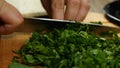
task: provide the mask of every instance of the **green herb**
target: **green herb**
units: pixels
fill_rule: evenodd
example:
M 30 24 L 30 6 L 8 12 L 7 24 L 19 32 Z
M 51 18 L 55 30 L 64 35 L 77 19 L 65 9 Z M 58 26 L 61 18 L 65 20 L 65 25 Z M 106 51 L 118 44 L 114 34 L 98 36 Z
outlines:
M 34 67 L 25 65 L 18 63 L 13 63 L 9 65 L 9 68 L 36 68 Z
M 102 26 L 102 22 L 98 21 L 99 22 L 89 22 L 92 23 L 97 24 L 101 24 Z
M 51 32 L 43 34 L 40 34 L 36 32 L 32 34 L 32 36 L 25 44 L 17 53 L 17 54 L 20 55 L 21 62 L 22 60 L 21 64 L 25 64 L 29 66 L 41 66 L 41 68 L 89 68 L 120 68 L 120 40 L 118 37 L 116 32 L 109 33 L 112 34 L 112 38 L 108 39 L 105 38 L 101 36 L 99 36 L 92 32 L 91 26 L 85 25 L 75 25 L 71 24 L 73 25 L 68 25 L 64 28 L 58 29 L 53 29 Z M 14 64 L 9 68 L 18 68 L 18 66 L 15 66 Z M 20 66 L 22 67 L 20 68 L 26 68 L 24 67 Z

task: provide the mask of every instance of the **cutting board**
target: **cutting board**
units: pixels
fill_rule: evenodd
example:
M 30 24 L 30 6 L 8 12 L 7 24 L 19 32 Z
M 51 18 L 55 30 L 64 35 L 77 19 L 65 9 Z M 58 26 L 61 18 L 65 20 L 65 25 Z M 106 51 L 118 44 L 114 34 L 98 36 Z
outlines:
M 9 35 L 2 35 L 0 38 L 0 68 L 7 68 L 8 64 L 10 64 L 14 55 L 12 51 L 14 50 L 18 50 L 24 43 L 27 39 L 30 39 L 28 38 L 32 35 L 29 33 L 23 33 L 15 32 Z M 119 26 L 115 25 L 107 20 L 106 19 L 104 16 L 104 14 L 97 13 L 91 12 L 89 13 L 88 14 L 88 15 L 84 21 L 84 22 L 99 21 L 103 22 L 103 26 L 104 25 L 110 26 L 117 27 Z

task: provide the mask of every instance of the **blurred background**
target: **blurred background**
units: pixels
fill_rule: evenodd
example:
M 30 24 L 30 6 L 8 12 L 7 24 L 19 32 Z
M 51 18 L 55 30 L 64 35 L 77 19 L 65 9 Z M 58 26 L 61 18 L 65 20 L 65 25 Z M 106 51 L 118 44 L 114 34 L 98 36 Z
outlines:
M 103 9 L 105 5 L 114 1 L 116 0 L 90 0 L 91 7 L 90 11 L 94 12 L 103 13 L 104 13 L 104 10 Z
M 19 11 L 24 14 L 29 13 L 40 13 L 45 14 L 45 11 L 42 6 L 40 2 L 40 0 L 5 0 L 7 1 L 13 5 L 17 8 L 18 8 Z M 91 7 L 90 11 L 93 12 L 104 13 L 103 7 L 107 4 L 115 0 L 89 0 L 91 5 Z

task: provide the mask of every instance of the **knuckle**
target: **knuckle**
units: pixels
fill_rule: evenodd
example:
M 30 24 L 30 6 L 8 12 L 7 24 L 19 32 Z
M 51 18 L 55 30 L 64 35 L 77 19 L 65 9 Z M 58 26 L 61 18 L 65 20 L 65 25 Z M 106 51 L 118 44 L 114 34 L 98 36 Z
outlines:
M 80 5 L 80 0 L 70 0 L 71 4 L 71 6 L 75 7 L 79 7 L 77 6 Z
M 10 25 L 11 25 L 11 28 L 18 28 L 18 26 L 20 26 L 24 21 L 25 20 L 21 17 L 19 18 L 17 18 L 14 20 L 13 21 Z
M 14 23 L 17 27 L 18 26 L 23 22 L 24 22 L 24 21 L 23 17 L 18 17 L 20 18 L 17 18 L 15 22 L 16 22 L 16 24 Z
M 19 22 L 22 23 L 24 21 L 23 17 L 21 17 Z
M 87 7 L 89 10 L 90 6 L 90 3 L 87 3 L 86 5 L 86 9 Z
M 80 4 L 80 0 L 69 0 L 72 2 L 70 3 L 76 4 Z
M 87 10 L 88 9 L 90 8 L 90 4 L 87 0 L 84 4 L 84 6 Z
M 64 4 L 63 0 L 54 0 L 56 1 L 52 2 L 52 8 L 55 9 L 53 8 L 62 9 L 64 8 Z

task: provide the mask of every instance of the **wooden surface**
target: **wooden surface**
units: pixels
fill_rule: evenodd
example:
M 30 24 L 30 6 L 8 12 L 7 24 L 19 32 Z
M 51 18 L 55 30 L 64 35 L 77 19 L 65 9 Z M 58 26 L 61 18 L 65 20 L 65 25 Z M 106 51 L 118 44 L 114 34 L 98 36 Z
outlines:
M 32 34 L 20 33 L 15 33 L 17 32 L 14 33 L 9 35 L 3 36 L 3 34 L 0 38 L 0 68 L 7 68 L 8 64 L 12 62 L 11 61 L 13 57 L 13 55 L 14 55 L 12 51 L 14 50 L 18 50 L 24 43 L 26 39 L 27 40 L 30 36 Z M 90 0 L 92 6 L 90 7 L 92 7 L 90 11 L 92 11 L 92 13 L 90 12 L 84 21 L 86 22 L 95 21 L 102 21 L 104 25 L 106 25 L 115 27 L 117 26 L 111 23 L 107 20 L 106 19 L 104 16 L 104 14 L 100 14 L 104 12 L 103 11 L 102 9 L 105 4 L 112 1 L 113 0 Z M 23 13 L 27 13 L 26 9 L 25 12 L 22 10 L 24 9 L 18 9 L 22 11 L 23 11 Z M 39 12 L 34 12 L 35 10 L 34 8 L 33 14 L 34 13 L 38 13 Z M 16 6 L 18 7 L 16 8 L 19 8 L 20 4 Z M 8 0 L 11 1 L 12 1 L 12 0 Z M 37 2 L 36 0 L 34 1 Z M 34 0 L 30 0 L 32 1 Z M 30 11 L 29 13 L 31 13 Z M 15 1 L 17 0 L 14 0 Z M 95 13 L 96 12 L 98 13 Z
M 8 35 L 2 35 L 0 39 L 0 68 L 7 68 L 8 64 L 10 64 L 14 55 L 12 51 L 15 50 L 17 50 L 24 44 L 25 40 L 30 39 L 28 38 L 32 35 L 29 33 L 21 33 L 15 32 L 15 33 Z M 111 23 L 105 19 L 103 14 L 93 13 L 89 13 L 86 19 L 85 20 L 86 22 L 95 21 L 102 21 L 104 25 L 107 25 L 116 27 L 117 26 Z M 29 27 L 28 29 L 30 29 Z

